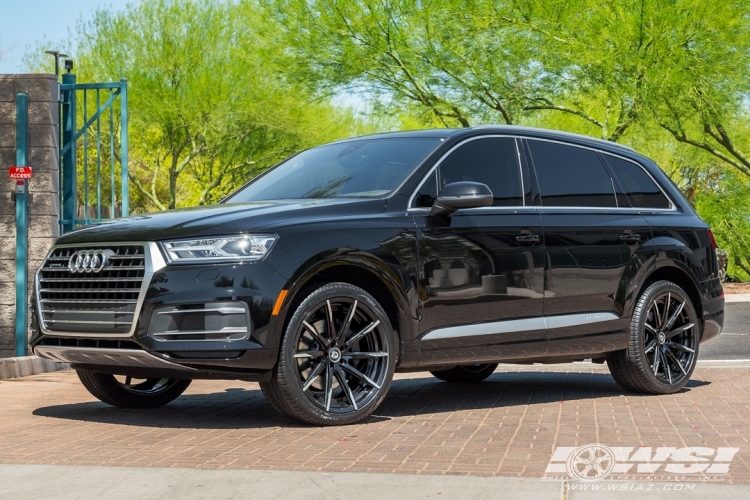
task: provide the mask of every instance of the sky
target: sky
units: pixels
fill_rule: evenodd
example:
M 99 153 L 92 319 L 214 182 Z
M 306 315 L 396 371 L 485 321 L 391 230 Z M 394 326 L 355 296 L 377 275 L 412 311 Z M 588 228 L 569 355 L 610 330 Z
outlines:
M 67 38 L 79 19 L 90 20 L 96 8 L 103 7 L 120 8 L 126 4 L 127 0 L 0 0 L 0 51 L 4 54 L 0 58 L 0 73 L 16 73 L 23 72 L 23 56 L 26 51 L 34 49 L 36 41 L 47 40 L 50 50 L 56 50 L 55 43 Z

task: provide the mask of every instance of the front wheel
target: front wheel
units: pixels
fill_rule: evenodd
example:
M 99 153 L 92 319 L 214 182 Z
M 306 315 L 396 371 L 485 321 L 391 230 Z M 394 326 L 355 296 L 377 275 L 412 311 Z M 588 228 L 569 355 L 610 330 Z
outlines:
M 623 388 L 629 391 L 652 394 L 667 394 L 677 392 L 687 384 L 696 366 L 700 337 L 700 325 L 693 305 L 685 291 L 674 283 L 667 281 L 659 281 L 650 285 L 639 298 L 631 321 L 630 331 L 631 337 L 629 345 L 626 349 L 612 353 L 607 358 L 608 367 L 616 382 Z
M 390 386 L 396 361 L 396 347 L 395 336 L 386 313 L 377 301 L 364 290 L 346 283 L 332 283 L 320 287 L 307 296 L 297 308 L 290 320 L 281 344 L 279 359 L 271 380 L 260 384 L 264 395 L 277 410 L 289 417 L 312 425 L 341 425 L 354 423 L 370 415 L 381 403 Z
M 172 401 L 181 395 L 190 384 L 191 380 L 160 378 L 137 379 L 129 376 L 119 376 L 82 370 L 77 370 L 77 374 L 84 387 L 95 397 L 103 402 L 117 407 L 138 409 L 159 407 Z
M 459 383 L 472 383 L 481 382 L 493 374 L 498 365 L 496 362 L 493 364 L 485 364 L 463 365 L 454 367 L 446 370 L 432 371 L 430 373 L 437 378 L 446 382 Z

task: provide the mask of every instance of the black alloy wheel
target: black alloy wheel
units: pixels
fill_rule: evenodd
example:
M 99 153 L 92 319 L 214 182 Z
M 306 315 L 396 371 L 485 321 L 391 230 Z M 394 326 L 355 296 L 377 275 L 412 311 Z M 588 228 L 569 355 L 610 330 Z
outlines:
M 496 369 L 499 363 L 483 364 L 462 365 L 444 370 L 430 371 L 432 375 L 441 380 L 454 383 L 474 383 L 483 381 L 491 375 Z
M 118 376 L 82 370 L 77 370 L 77 374 L 82 383 L 91 394 L 104 403 L 123 408 L 155 408 L 171 402 L 182 394 L 190 384 L 191 380 L 160 378 L 136 378 L 128 376 Z
M 681 389 L 689 380 L 696 365 L 700 340 L 700 327 L 694 307 L 688 295 L 677 285 L 668 281 L 660 281 L 650 285 L 639 298 L 631 323 L 631 341 L 628 349 L 612 353 L 608 358 L 608 365 L 613 376 L 620 386 L 628 390 L 656 394 L 672 393 Z
M 391 383 L 395 364 L 394 333 L 386 314 L 378 302 L 364 290 L 345 283 L 333 283 L 321 287 L 310 294 L 295 310 L 286 332 L 272 380 L 261 384 L 263 392 L 275 408 L 291 418 L 316 425 L 336 425 L 352 423 L 368 416 L 382 401 Z

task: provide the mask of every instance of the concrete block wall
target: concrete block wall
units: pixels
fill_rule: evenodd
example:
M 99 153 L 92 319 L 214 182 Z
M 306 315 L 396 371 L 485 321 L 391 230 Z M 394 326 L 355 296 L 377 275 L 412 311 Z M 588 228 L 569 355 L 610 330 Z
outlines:
M 59 152 L 58 87 L 55 75 L 45 74 L 0 74 L 0 358 L 15 356 L 15 250 L 16 246 L 15 225 L 15 204 L 11 197 L 15 184 L 7 176 L 7 168 L 15 165 L 16 154 L 15 149 L 15 100 L 18 93 L 27 93 L 29 102 L 29 163 L 33 170 L 33 177 L 30 181 L 29 188 L 32 198 L 29 208 L 29 292 L 33 281 L 33 276 L 59 232 Z

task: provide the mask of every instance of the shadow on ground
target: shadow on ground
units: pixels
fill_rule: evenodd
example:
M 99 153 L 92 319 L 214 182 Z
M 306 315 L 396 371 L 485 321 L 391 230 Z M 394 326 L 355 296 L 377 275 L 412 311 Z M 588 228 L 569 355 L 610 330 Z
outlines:
M 363 423 L 373 423 L 413 415 L 496 408 L 520 405 L 529 405 L 613 397 L 658 397 L 628 394 L 617 385 L 609 374 L 574 372 L 521 372 L 497 372 L 484 382 L 476 384 L 450 384 L 431 378 L 398 379 L 393 382 L 388 395 L 381 406 Z M 298 427 L 302 425 L 277 413 L 267 401 L 259 389 L 247 389 L 236 387 L 217 393 L 184 395 L 164 407 L 145 410 L 134 410 L 115 408 L 99 402 L 87 402 L 40 407 L 32 412 L 36 416 L 90 422 L 151 427 L 211 429 L 230 429 L 276 427 Z M 691 380 L 681 392 L 686 392 L 711 382 Z

